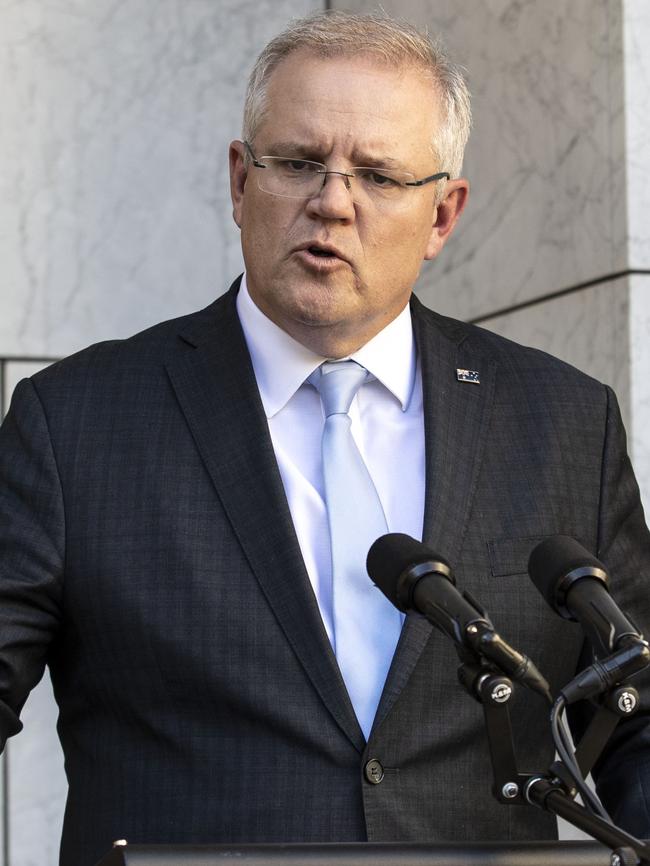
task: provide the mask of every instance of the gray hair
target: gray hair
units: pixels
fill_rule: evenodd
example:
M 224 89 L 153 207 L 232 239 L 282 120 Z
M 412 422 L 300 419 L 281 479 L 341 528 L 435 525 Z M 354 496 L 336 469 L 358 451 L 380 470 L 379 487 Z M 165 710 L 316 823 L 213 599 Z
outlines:
M 450 61 L 440 40 L 433 39 L 410 24 L 379 14 L 361 15 L 337 11 L 328 11 L 293 20 L 285 30 L 270 41 L 259 56 L 249 78 L 244 107 L 243 138 L 252 142 L 266 112 L 268 83 L 274 70 L 288 55 L 300 49 L 306 49 L 323 57 L 358 56 L 361 52 L 390 67 L 399 67 L 409 63 L 430 77 L 440 99 L 444 115 L 443 123 L 434 133 L 432 148 L 440 170 L 448 171 L 452 177 L 460 176 L 464 151 L 471 125 L 470 94 L 461 68 Z

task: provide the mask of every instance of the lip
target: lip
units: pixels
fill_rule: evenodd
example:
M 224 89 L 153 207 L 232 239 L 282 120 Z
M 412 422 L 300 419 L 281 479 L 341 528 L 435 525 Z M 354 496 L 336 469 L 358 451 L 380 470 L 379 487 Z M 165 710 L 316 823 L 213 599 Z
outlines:
M 336 266 L 342 263 L 350 265 L 349 261 L 343 253 L 335 246 L 329 243 L 320 242 L 316 240 L 312 240 L 304 243 L 294 249 L 294 253 L 298 255 L 301 260 L 311 265 L 330 267 Z M 316 255 L 310 252 L 311 247 L 316 247 L 331 254 L 330 258 Z

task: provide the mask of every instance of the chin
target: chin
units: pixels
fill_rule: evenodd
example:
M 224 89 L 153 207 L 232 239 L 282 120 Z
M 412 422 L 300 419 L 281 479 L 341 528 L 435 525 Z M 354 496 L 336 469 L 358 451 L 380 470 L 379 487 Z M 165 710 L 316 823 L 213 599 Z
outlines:
M 351 321 L 357 314 L 357 309 L 350 304 L 346 304 L 331 298 L 316 299 L 312 297 L 296 302 L 292 307 L 290 313 L 291 319 L 299 324 L 316 328 L 340 326 Z

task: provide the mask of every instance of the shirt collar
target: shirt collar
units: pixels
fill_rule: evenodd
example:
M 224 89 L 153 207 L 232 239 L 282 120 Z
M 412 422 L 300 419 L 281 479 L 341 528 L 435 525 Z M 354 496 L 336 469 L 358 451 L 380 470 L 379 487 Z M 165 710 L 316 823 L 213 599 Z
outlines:
M 236 300 L 237 310 L 251 358 L 265 414 L 269 419 L 282 409 L 311 374 L 326 358 L 316 354 L 295 340 L 267 317 L 255 304 L 249 294 L 245 273 Z M 416 354 L 409 304 L 401 313 L 370 341 L 349 357 L 361 364 L 399 400 L 403 411 L 407 410 L 414 387 L 416 371 Z
M 407 304 L 403 311 L 381 331 L 367 343 L 349 357 L 361 364 L 394 395 L 401 405 L 403 411 L 407 410 L 412 396 L 416 375 L 416 351 L 411 317 L 410 306 Z

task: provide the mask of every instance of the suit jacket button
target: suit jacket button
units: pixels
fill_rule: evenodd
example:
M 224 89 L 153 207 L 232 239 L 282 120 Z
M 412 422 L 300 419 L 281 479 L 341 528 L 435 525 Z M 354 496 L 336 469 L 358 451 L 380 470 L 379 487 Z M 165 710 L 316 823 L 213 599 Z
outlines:
M 369 782 L 376 785 L 381 783 L 384 777 L 384 768 L 378 759 L 371 759 L 366 764 L 364 768 L 364 773 L 367 780 Z

